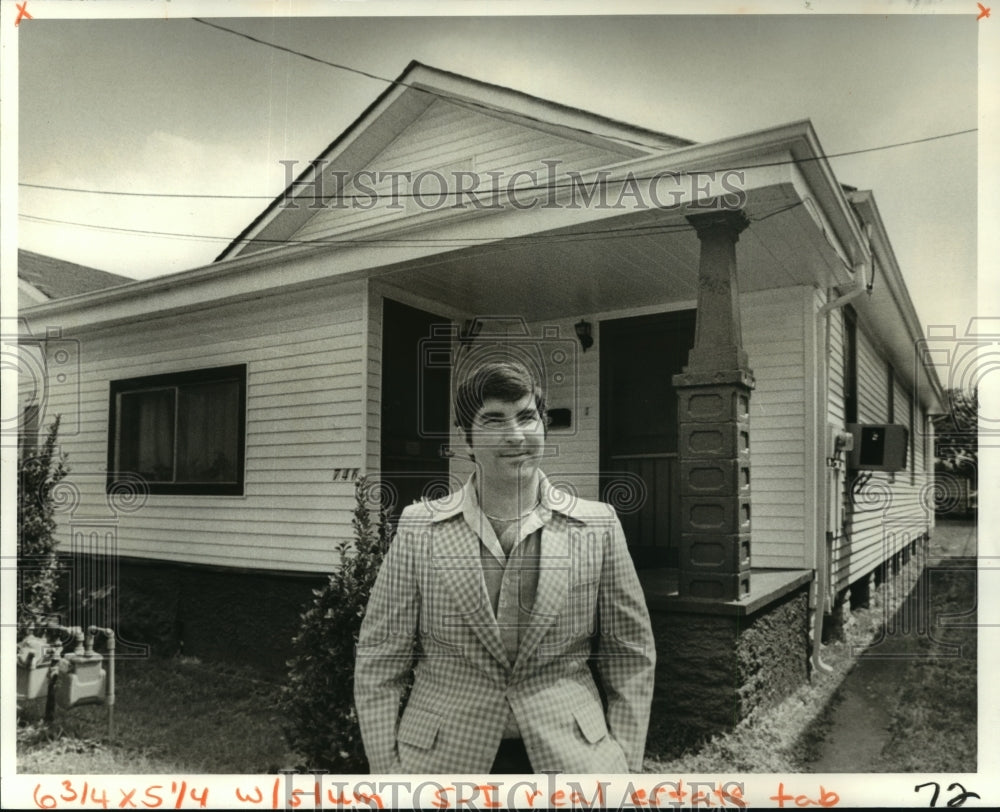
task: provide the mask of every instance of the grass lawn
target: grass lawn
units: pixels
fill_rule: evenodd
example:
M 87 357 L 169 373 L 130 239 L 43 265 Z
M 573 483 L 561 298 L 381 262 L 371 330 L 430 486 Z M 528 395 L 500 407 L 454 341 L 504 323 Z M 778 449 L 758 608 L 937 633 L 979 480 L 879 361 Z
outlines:
M 890 731 L 891 738 L 880 758 L 879 771 L 951 772 L 975 772 L 977 762 L 976 738 L 977 722 L 977 632 L 974 617 L 960 617 L 963 612 L 976 605 L 976 577 L 973 560 L 942 561 L 930 575 L 929 597 L 934 618 L 953 613 L 934 634 L 920 639 L 922 653 L 932 656 L 908 661 Z
M 116 672 L 115 738 L 108 742 L 106 707 L 96 705 L 80 706 L 69 710 L 57 709 L 51 730 L 43 724 L 44 698 L 23 704 L 19 714 L 17 771 L 21 773 L 92 774 L 269 774 L 295 765 L 295 757 L 287 751 L 275 705 L 278 686 L 261 680 L 255 672 L 202 663 L 193 658 L 158 659 L 119 661 Z

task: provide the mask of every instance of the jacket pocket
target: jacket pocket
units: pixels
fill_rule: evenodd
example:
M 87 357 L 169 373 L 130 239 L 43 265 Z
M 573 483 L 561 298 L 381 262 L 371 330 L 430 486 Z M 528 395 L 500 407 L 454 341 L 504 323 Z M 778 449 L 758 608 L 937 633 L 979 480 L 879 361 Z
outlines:
M 582 735 L 589 743 L 594 744 L 607 736 L 608 731 L 603 711 L 599 704 L 591 702 L 579 704 L 573 711 L 575 719 Z
M 434 744 L 437 734 L 442 723 L 442 718 L 435 713 L 417 708 L 407 708 L 404 712 L 397 733 L 397 741 L 405 743 L 423 749 L 430 749 Z

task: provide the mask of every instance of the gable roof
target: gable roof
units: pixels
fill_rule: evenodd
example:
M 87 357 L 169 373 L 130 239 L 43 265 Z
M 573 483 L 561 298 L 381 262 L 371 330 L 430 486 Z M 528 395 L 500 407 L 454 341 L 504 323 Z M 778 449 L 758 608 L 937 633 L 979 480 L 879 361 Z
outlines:
M 74 263 L 22 249 L 18 249 L 18 278 L 29 286 L 30 291 L 40 293 L 44 300 L 55 300 L 112 287 L 134 281 L 132 278 Z
M 493 169 L 480 147 L 503 153 L 510 173 L 543 156 L 586 156 L 581 177 L 585 184 L 604 172 L 615 178 L 636 177 L 654 185 L 658 179 L 739 170 L 742 190 L 757 213 L 756 241 L 741 240 L 742 250 L 758 252 L 757 262 L 743 263 L 761 279 L 760 289 L 795 282 L 848 291 L 862 283 L 860 270 L 871 267 L 873 250 L 888 279 L 873 304 L 857 301 L 858 312 L 885 338 L 904 381 L 922 331 L 871 198 L 838 182 L 808 119 L 710 142 L 696 144 L 411 62 L 411 66 L 208 266 L 34 306 L 30 316 L 38 321 L 58 315 L 65 329 L 88 329 L 137 320 L 151 312 L 166 313 L 262 295 L 265 290 L 286 290 L 419 269 L 428 289 L 454 290 L 451 280 L 471 266 L 485 279 L 493 270 L 518 268 L 527 274 L 538 262 L 540 248 L 522 239 L 533 234 L 562 236 L 546 259 L 573 274 L 579 265 L 593 265 L 593 243 L 577 239 L 581 224 L 592 229 L 627 216 L 639 228 L 649 228 L 668 206 L 659 203 L 649 211 L 640 198 L 629 212 L 617 206 L 510 205 L 489 212 L 489 228 L 477 228 L 479 212 L 453 217 L 450 204 L 438 215 L 389 218 L 330 222 L 347 208 L 325 194 L 316 208 L 311 185 L 328 169 L 347 175 L 370 169 L 377 157 L 389 169 L 445 168 L 464 153 L 454 146 L 459 140 L 471 148 L 475 170 Z M 680 234 L 666 229 L 609 248 L 615 259 L 600 266 L 605 289 L 621 290 L 616 271 L 626 244 L 636 243 L 629 262 L 644 269 L 657 253 L 681 258 L 693 287 L 699 246 L 687 225 Z M 922 400 L 938 411 L 942 387 L 932 364 L 922 361 L 927 374 L 915 384 Z M 584 313 L 602 287 L 589 285 L 579 307 Z M 690 190 L 690 199 L 711 194 L 699 188 Z M 560 308 L 568 306 L 563 296 L 552 296 Z M 477 123 L 457 133 L 454 124 Z M 673 217 L 683 216 L 683 208 L 674 205 Z M 658 273 L 657 284 L 668 284 L 667 276 Z M 517 143 L 511 146 L 510 131 L 516 129 Z M 539 197 L 546 187 L 530 187 Z M 647 295 L 651 287 L 633 287 Z
M 325 173 L 329 176 L 352 177 L 438 101 L 568 140 L 615 151 L 619 161 L 657 154 L 692 145 L 692 141 L 623 122 L 497 85 L 485 82 L 411 61 L 405 70 L 322 152 L 216 257 L 216 261 L 231 258 L 244 252 L 253 241 L 262 238 L 269 244 L 290 238 L 315 212 L 315 207 L 288 204 L 304 198 L 312 202 L 316 180 Z

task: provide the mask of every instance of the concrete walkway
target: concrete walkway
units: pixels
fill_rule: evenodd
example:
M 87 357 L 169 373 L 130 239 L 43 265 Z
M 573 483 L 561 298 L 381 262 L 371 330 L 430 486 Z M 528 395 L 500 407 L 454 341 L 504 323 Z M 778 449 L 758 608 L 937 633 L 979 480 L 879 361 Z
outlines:
M 888 619 L 884 633 L 859 655 L 857 662 L 838 689 L 834 699 L 833 721 L 825 736 L 817 757 L 809 766 L 810 772 L 825 773 L 849 772 L 856 773 L 879 771 L 878 760 L 889 739 L 889 733 L 903 680 L 914 658 L 926 655 L 928 634 L 926 618 L 927 595 L 928 567 L 947 566 L 952 559 L 973 558 L 976 554 L 976 526 L 974 521 L 945 520 L 938 523 L 930 541 L 924 573 L 917 586 L 893 617 Z M 940 640 L 942 633 L 930 631 L 933 639 Z

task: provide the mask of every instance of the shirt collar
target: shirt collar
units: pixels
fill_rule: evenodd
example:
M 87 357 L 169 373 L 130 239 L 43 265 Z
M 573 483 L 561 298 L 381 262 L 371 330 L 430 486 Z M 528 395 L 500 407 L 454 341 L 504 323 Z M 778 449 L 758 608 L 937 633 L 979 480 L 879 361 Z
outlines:
M 460 490 L 447 496 L 436 505 L 438 509 L 433 512 L 432 522 L 440 522 L 463 514 L 470 518 L 479 514 L 480 510 L 476 488 L 476 475 L 472 474 Z M 573 518 L 578 512 L 578 501 L 574 495 L 553 485 L 543 473 L 539 471 L 539 511 L 542 522 L 547 524 L 553 513 L 558 513 Z

